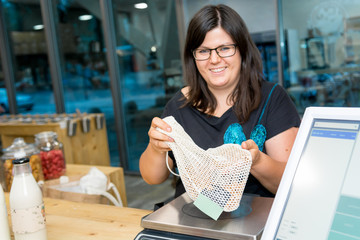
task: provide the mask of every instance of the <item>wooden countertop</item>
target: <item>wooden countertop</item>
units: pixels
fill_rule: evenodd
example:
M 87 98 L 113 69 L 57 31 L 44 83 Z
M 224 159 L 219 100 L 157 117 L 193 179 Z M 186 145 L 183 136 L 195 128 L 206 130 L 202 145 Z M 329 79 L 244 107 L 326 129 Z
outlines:
M 144 229 L 140 226 L 141 218 L 144 216 L 152 212 L 151 211 L 131 208 L 122 208 L 108 205 L 98 204 L 93 204 L 74 202 L 58 199 L 44 198 L 47 230 L 49 240 L 71 240 L 69 239 L 80 240 L 94 239 L 105 240 L 127 240 L 134 239 L 137 234 Z M 9 211 L 9 193 L 5 193 L 8 213 Z M 9 217 L 9 224 L 11 225 L 10 216 Z

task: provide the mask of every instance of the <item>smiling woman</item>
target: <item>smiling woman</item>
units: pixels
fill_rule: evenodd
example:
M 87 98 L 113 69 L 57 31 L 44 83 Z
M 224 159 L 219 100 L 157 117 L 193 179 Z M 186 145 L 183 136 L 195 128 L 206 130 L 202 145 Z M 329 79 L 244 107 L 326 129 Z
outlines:
M 300 123 L 300 119 L 292 101 L 282 87 L 266 81 L 263 79 L 261 56 L 256 46 L 252 40 L 244 22 L 237 12 L 225 5 L 221 4 L 216 6 L 210 5 L 204 7 L 196 13 L 189 23 L 184 52 L 185 74 L 186 86 L 175 94 L 173 98 L 167 103 L 161 119 L 157 117 L 153 118 L 148 134 L 150 139 L 148 146 L 140 158 L 140 169 L 143 179 L 150 184 L 159 184 L 168 178 L 169 171 L 166 165 L 166 152 L 171 150 L 168 146 L 169 141 L 181 144 L 164 133 L 172 131 L 171 126 L 163 119 L 168 116 L 172 116 L 183 128 L 196 145 L 205 150 L 218 147 L 227 144 L 240 144 L 242 148 L 250 152 L 253 160 L 248 180 L 244 192 L 269 197 L 274 196 L 279 183 Z M 182 176 L 180 171 L 180 179 L 177 184 L 175 198 L 188 191 L 183 185 L 181 180 Z M 169 168 L 177 168 L 176 156 L 169 152 Z M 204 177 L 203 182 L 212 180 Z M 204 165 L 212 165 L 209 161 Z

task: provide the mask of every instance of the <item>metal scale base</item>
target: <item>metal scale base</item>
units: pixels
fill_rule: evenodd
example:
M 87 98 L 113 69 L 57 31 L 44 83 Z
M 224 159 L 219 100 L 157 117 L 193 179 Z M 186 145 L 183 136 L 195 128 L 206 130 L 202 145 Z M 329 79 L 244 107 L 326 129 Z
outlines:
M 198 209 L 186 193 L 184 194 L 152 213 L 144 217 L 141 222 L 141 226 L 145 229 L 136 236 L 135 240 L 169 240 L 186 239 L 190 240 L 203 239 L 216 239 L 231 240 L 235 239 L 244 240 L 255 240 L 260 239 L 265 224 L 273 202 L 273 198 L 268 198 L 249 195 L 243 195 L 239 208 L 232 212 L 223 212 L 217 221 L 212 219 Z

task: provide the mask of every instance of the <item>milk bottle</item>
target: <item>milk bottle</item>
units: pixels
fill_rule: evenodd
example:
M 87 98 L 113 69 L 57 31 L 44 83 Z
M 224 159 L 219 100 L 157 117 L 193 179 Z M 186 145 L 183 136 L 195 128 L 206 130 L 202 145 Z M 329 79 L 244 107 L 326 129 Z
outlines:
M 29 164 L 29 158 L 13 159 L 13 171 L 14 177 L 10 192 L 10 207 L 12 226 L 15 238 L 15 240 L 46 240 L 47 238 L 45 216 L 44 205 L 41 191 L 31 172 L 31 168 Z
M 10 240 L 10 234 L 8 222 L 8 216 L 6 207 L 5 202 L 5 198 L 2 186 L 0 183 L 0 239 L 3 240 Z

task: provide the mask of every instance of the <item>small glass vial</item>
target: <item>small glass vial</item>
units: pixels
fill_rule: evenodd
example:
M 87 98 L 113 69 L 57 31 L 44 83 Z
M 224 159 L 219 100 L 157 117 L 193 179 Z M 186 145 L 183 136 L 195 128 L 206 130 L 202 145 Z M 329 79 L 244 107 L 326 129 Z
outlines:
M 64 157 L 63 144 L 57 140 L 57 135 L 55 132 L 47 131 L 46 132 L 42 132 L 35 135 L 35 141 L 40 151 L 40 155 L 42 167 L 43 172 L 45 180 L 54 179 L 58 178 L 64 175 L 66 171 L 66 166 Z
M 40 188 L 32 174 L 29 162 L 29 158 L 13 159 L 13 170 L 14 178 L 11 187 L 9 199 L 12 224 L 15 240 L 47 240 L 45 214 L 44 205 L 42 197 L 42 193 Z

